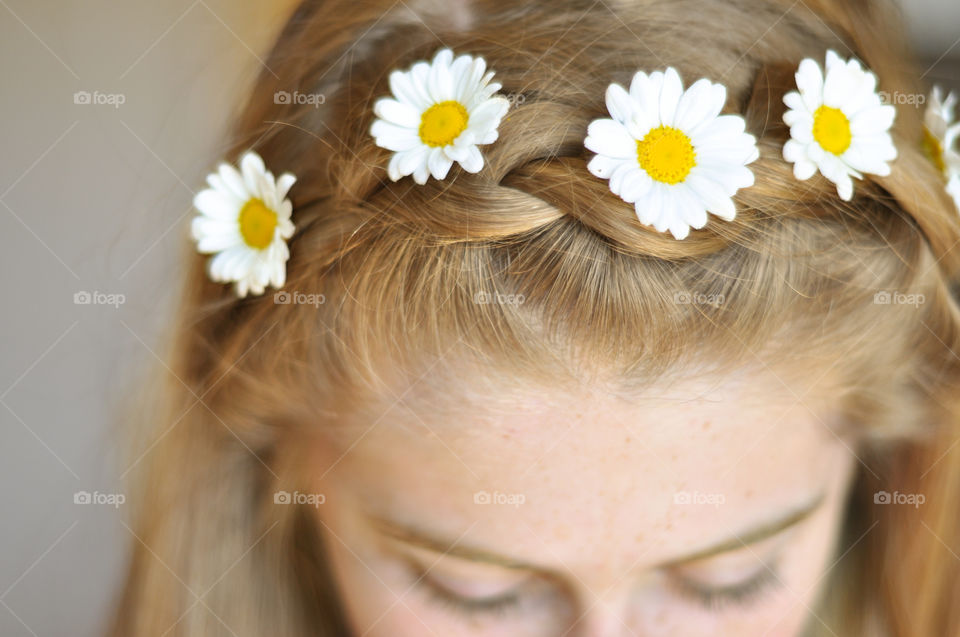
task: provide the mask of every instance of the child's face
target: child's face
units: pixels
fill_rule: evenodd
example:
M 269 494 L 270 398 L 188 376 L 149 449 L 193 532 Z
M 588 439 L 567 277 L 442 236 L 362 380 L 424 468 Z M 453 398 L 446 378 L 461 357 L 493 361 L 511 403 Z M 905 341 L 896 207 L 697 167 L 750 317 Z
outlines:
M 484 636 L 796 636 L 807 623 L 819 624 L 814 599 L 835 565 L 832 550 L 841 525 L 845 492 L 858 462 L 829 405 L 811 398 L 821 388 L 789 382 L 765 371 L 708 382 L 674 384 L 669 390 L 651 387 L 642 400 L 617 398 L 599 388 L 580 394 L 512 385 L 511 394 L 442 398 L 422 380 L 403 395 L 387 396 L 371 417 L 347 425 L 332 444 L 320 445 L 308 473 L 326 501 L 316 508 L 335 578 L 356 635 L 394 637 L 433 635 Z

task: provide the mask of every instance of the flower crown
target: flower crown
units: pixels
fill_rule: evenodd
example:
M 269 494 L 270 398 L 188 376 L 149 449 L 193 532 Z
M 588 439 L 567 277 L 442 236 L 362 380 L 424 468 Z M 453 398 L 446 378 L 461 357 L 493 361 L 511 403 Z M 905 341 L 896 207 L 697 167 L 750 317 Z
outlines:
M 729 222 L 736 216 L 735 193 L 754 184 L 754 175 L 749 165 L 759 157 L 758 147 L 742 116 L 722 113 L 726 100 L 726 86 L 701 78 L 685 89 L 677 70 L 671 67 L 649 73 L 638 71 L 627 88 L 612 82 L 604 95 L 609 116 L 589 123 L 583 145 L 595 154 L 586 167 L 592 175 L 607 180 L 610 191 L 634 207 L 639 222 L 681 240 L 706 225 L 709 213 Z M 499 125 L 511 106 L 482 57 L 459 55 L 444 47 L 429 61 L 419 61 L 406 70 L 394 70 L 389 77 L 390 96 L 376 100 L 370 133 L 376 145 L 392 152 L 385 171 L 393 182 L 410 175 L 417 184 L 446 179 L 454 162 L 468 173 L 477 173 L 485 167 L 481 147 L 497 141 Z M 812 58 L 802 60 L 795 75 L 797 90 L 786 93 L 783 120 L 790 134 L 781 151 L 798 181 L 808 179 L 818 172 L 835 185 L 839 197 L 848 202 L 854 195 L 854 180 L 867 174 L 886 176 L 898 152 L 889 133 L 897 111 L 876 91 L 877 77 L 853 59 L 847 60 L 827 50 L 825 68 Z M 208 263 L 208 274 L 213 281 L 233 283 L 237 295 L 262 294 L 267 286 L 283 287 L 289 253 L 286 241 L 293 236 L 292 205 L 286 195 L 297 179 L 287 172 L 275 178 L 252 149 L 240 158 L 240 171 L 225 163 L 206 179 L 210 187 L 197 194 L 193 202 L 200 214 L 192 222 L 192 234 L 200 253 L 216 255 Z M 960 153 L 955 146 L 960 133 L 960 123 L 954 123 L 955 95 L 944 97 L 935 87 L 926 112 L 924 148 L 945 179 L 946 189 L 960 209 Z

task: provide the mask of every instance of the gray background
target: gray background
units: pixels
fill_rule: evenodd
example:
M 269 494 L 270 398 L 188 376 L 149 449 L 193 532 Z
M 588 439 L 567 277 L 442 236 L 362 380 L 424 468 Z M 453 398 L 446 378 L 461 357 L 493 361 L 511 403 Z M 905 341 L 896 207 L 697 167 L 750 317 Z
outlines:
M 147 371 L 164 368 L 156 355 L 165 321 L 170 315 L 195 190 L 220 152 L 223 130 L 262 63 L 261 59 L 296 2 L 244 3 L 233 0 L 78 0 L 74 1 L 0 0 L 0 142 L 0 273 L 4 287 L 0 392 L 0 636 L 96 635 L 114 592 L 129 543 L 135 541 L 125 523 L 123 506 L 74 503 L 74 493 L 121 494 L 120 478 L 131 466 L 120 459 L 112 431 L 128 392 L 147 379 Z M 960 87 L 960 4 L 954 0 L 910 0 L 906 5 L 911 33 L 929 65 L 925 80 Z M 121 305 L 75 304 L 73 295 L 84 292 L 124 296 Z M 122 97 L 123 105 L 74 103 L 77 91 Z

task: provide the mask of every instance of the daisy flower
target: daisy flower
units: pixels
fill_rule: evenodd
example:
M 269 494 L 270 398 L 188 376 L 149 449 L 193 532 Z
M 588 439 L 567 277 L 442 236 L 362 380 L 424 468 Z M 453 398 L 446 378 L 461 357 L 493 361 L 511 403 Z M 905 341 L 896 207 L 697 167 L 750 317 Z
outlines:
M 628 91 L 617 83 L 610 84 L 606 92 L 606 107 L 612 119 L 597 119 L 590 123 L 584 146 L 596 154 L 587 166 L 594 176 L 609 180 L 609 189 L 628 203 L 633 203 L 639 221 L 661 232 L 669 231 L 676 239 L 684 239 L 691 229 L 705 227 L 708 212 L 726 220 L 732 220 L 737 212 L 732 197 L 738 190 L 754 184 L 754 174 L 745 166 L 759 157 L 755 138 L 746 132 L 743 118 L 736 115 L 718 115 L 726 102 L 726 88 L 705 79 L 698 80 L 685 92 L 679 74 L 672 66 L 663 72 L 635 73 Z
M 462 55 L 454 59 L 451 49 L 442 49 L 435 54 L 432 62 L 419 61 L 407 71 L 393 71 L 388 78 L 393 97 L 380 98 L 374 105 L 376 118 L 369 130 L 378 146 L 394 151 L 387 168 L 390 179 L 396 181 L 411 174 L 417 184 L 425 184 L 430 174 L 436 179 L 444 179 L 455 161 L 467 172 L 478 173 L 485 163 L 477 145 L 494 143 L 498 136 L 497 129 L 510 104 L 504 96 L 493 95 L 502 87 L 499 83 L 491 82 L 494 72 L 487 72 L 484 58 Z
M 947 181 L 947 189 L 960 211 L 960 150 L 955 146 L 960 134 L 960 122 L 954 122 L 954 109 L 957 99 L 952 92 L 944 99 L 939 87 L 934 87 L 925 113 L 923 147 L 927 154 Z
M 191 229 L 199 253 L 216 255 L 209 262 L 208 271 L 212 280 L 220 282 L 234 282 L 236 294 L 243 298 L 249 293 L 262 294 L 267 285 L 282 287 L 286 277 L 286 262 L 289 256 L 286 240 L 293 236 L 294 226 L 291 220 L 292 204 L 286 197 L 296 178 L 288 172 L 275 179 L 257 153 L 248 150 L 241 159 L 239 173 L 232 165 L 221 164 L 217 173 L 207 175 L 209 187 L 196 194 L 193 204 L 200 214 L 193 219 Z
M 786 94 L 783 99 L 788 108 L 782 119 L 789 126 L 791 139 L 784 144 L 783 155 L 785 160 L 794 164 L 794 173 L 797 179 L 806 180 L 818 171 L 835 184 L 840 198 L 848 202 L 853 196 L 853 177 L 862 178 L 864 173 L 886 176 L 890 173 L 889 162 L 896 158 L 897 152 L 889 132 L 896 114 L 894 106 L 883 104 L 876 90 L 877 79 L 874 74 L 863 69 L 857 60 L 843 61 L 833 50 L 826 52 L 826 74 L 812 58 L 803 59 L 795 76 L 798 90 Z

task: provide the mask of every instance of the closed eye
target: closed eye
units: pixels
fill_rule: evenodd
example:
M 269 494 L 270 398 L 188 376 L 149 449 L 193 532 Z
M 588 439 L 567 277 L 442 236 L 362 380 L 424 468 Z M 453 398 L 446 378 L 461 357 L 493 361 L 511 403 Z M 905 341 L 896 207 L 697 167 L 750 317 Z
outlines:
M 781 582 L 777 574 L 775 565 L 763 567 L 757 574 L 740 582 L 720 587 L 707 586 L 684 577 L 676 576 L 670 578 L 671 584 L 680 595 L 689 600 L 693 601 L 711 611 L 717 611 L 729 605 L 749 606 L 759 600 L 764 594 L 773 590 L 780 586 Z

